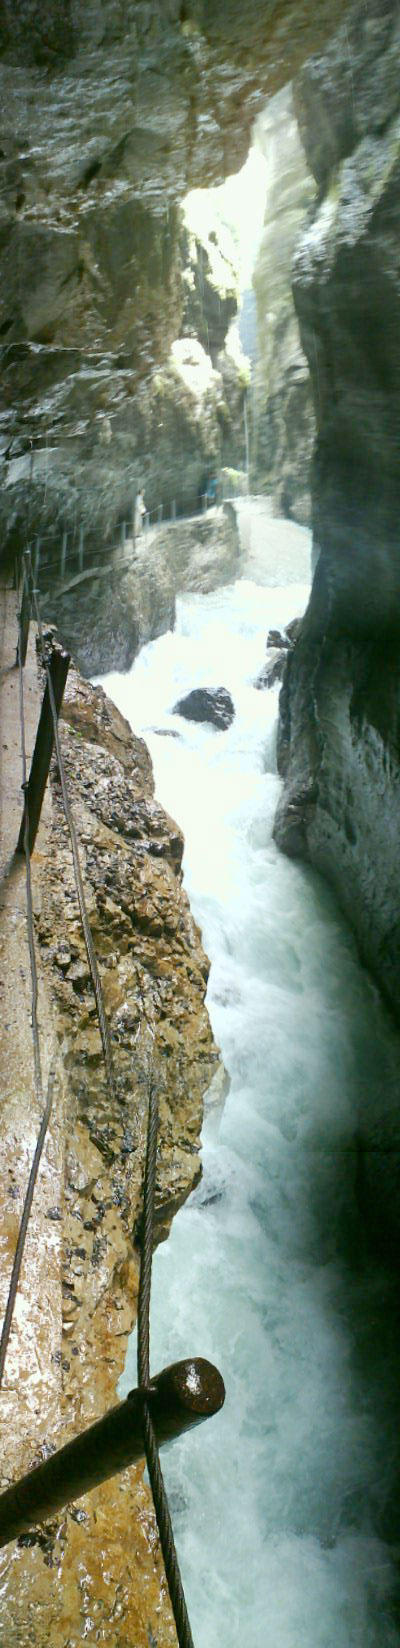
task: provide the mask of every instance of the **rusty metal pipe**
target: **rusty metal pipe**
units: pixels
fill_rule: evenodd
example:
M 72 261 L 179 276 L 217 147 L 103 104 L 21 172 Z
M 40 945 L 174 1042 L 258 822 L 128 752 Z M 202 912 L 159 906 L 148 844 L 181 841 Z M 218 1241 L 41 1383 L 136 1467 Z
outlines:
M 218 1370 L 204 1358 L 185 1360 L 169 1366 L 153 1378 L 148 1393 L 134 1388 L 125 1400 L 5 1491 L 0 1497 L 0 1548 L 52 1515 L 64 1506 L 144 1456 L 142 1418 L 144 1396 L 148 1403 L 158 1446 L 161 1447 L 222 1409 L 225 1397 L 224 1383 Z

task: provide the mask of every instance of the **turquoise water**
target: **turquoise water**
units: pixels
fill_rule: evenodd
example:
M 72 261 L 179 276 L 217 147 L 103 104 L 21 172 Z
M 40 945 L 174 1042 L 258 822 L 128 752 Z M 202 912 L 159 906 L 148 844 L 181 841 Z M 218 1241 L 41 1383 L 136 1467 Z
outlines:
M 223 1372 L 228 1396 L 222 1415 L 173 1447 L 163 1458 L 196 1648 L 392 1648 L 400 1641 L 395 1618 L 395 1486 L 398 1420 L 398 1367 L 395 1284 L 370 1252 L 359 1195 L 359 1113 L 377 1117 L 397 1075 L 398 1043 L 329 891 L 314 874 L 279 855 L 271 836 L 279 785 L 275 767 L 277 692 L 256 692 L 252 683 L 264 659 L 266 630 L 303 610 L 306 587 L 264 589 L 243 580 L 210 596 L 180 600 L 176 630 L 145 648 L 128 676 L 111 675 L 102 683 L 152 749 L 158 796 L 185 831 L 184 881 L 212 963 L 207 1005 L 231 1084 L 224 1107 L 210 1102 L 203 1130 L 203 1181 L 174 1222 L 170 1238 L 155 1256 L 152 1309 L 152 1367 L 194 1353 L 210 1357 Z M 183 692 L 201 683 L 230 688 L 237 711 L 231 728 L 224 734 L 171 715 L 171 707 Z M 136 1382 L 134 1337 L 122 1389 Z M 161 736 L 173 728 L 180 739 Z

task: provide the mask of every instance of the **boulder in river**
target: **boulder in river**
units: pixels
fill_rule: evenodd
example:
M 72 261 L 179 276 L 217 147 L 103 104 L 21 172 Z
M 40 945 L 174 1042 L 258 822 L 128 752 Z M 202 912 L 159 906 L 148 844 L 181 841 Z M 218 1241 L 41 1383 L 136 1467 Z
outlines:
M 254 683 L 255 687 L 260 690 L 270 688 L 278 681 L 282 681 L 286 662 L 289 654 L 292 650 L 300 633 L 302 619 L 297 617 L 290 621 L 282 632 L 276 629 L 269 629 L 267 637 L 267 649 L 269 656 Z
M 268 632 L 266 645 L 267 649 L 272 648 L 287 648 L 289 645 L 289 639 L 285 632 L 277 629 L 271 628 Z
M 278 681 L 282 681 L 284 668 L 286 663 L 288 654 L 287 649 L 281 649 L 279 650 L 274 648 L 255 681 L 254 686 L 259 690 L 270 688 Z
M 226 730 L 232 723 L 235 713 L 234 705 L 230 694 L 224 687 L 217 688 L 200 688 L 194 689 L 174 705 L 172 713 L 180 714 L 190 720 L 198 722 L 209 722 L 220 730 Z
M 286 644 L 295 645 L 300 635 L 302 623 L 302 617 L 295 617 L 286 625 L 285 634 L 286 640 L 281 644 Z

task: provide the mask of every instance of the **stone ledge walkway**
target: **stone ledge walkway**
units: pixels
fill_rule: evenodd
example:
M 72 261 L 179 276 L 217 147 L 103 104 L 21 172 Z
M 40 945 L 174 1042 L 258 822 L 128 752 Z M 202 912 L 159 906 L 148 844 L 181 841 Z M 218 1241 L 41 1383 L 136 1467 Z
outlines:
M 26 912 L 26 871 L 24 855 L 15 854 L 22 813 L 19 675 L 16 660 L 18 598 L 2 574 L 0 578 L 0 1088 L 1 1112 L 0 1145 L 0 1314 L 3 1318 L 22 1207 L 40 1119 L 34 1079 L 31 1013 L 32 998 Z M 60 1371 L 53 1357 L 60 1345 L 61 1309 L 60 1243 L 59 1227 L 49 1224 L 45 1214 L 58 1189 L 62 1196 L 62 1165 L 58 1111 L 61 1100 L 56 1096 L 53 1117 L 36 1188 L 1 1395 L 2 1446 L 1 1481 L 25 1467 L 47 1429 L 54 1403 L 59 1404 Z M 38 675 L 34 629 L 32 625 L 24 674 L 27 767 L 29 771 L 43 691 Z M 39 992 L 39 1018 L 44 1087 L 54 1041 L 53 1020 L 38 956 Z M 40 899 L 40 870 L 48 837 L 51 803 L 46 793 L 32 866 L 33 901 L 37 911 Z M 40 1381 L 40 1408 L 37 1394 Z
M 247 498 L 238 498 L 231 501 L 236 516 L 242 552 L 241 575 L 262 585 L 278 586 L 282 584 L 301 583 L 309 584 L 311 580 L 311 552 L 312 546 L 311 531 L 293 521 L 273 515 L 269 497 L 251 495 Z

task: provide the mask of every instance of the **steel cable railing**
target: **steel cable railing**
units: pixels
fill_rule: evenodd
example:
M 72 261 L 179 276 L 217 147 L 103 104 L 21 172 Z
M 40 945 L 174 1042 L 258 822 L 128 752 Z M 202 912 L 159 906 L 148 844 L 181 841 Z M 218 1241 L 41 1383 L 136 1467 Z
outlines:
M 149 1360 L 149 1322 L 158 1124 L 158 1104 L 152 1078 L 149 1080 L 149 1117 L 144 1187 L 144 1214 L 142 1260 L 140 1276 L 138 1334 L 138 1383 L 143 1392 L 143 1436 L 147 1463 L 168 1587 L 178 1636 L 179 1648 L 194 1648 L 176 1551 L 168 1502 L 161 1470 L 155 1433 L 146 1394 L 150 1383 Z M 115 1092 L 115 1085 L 109 1034 L 102 991 L 85 902 L 75 827 L 68 797 L 53 689 L 46 654 L 37 594 L 32 581 L 32 569 L 30 565 L 30 591 L 37 621 L 41 654 L 45 668 L 53 719 L 55 744 L 59 769 L 65 815 L 69 826 L 80 912 L 95 995 L 107 1074 L 111 1092 Z
M 22 774 L 22 788 L 24 797 L 23 841 L 26 869 L 27 922 L 32 990 L 32 1026 L 35 1088 L 38 1105 L 43 1112 L 20 1222 L 6 1307 L 0 1339 L 0 1389 L 2 1383 L 33 1197 L 52 1108 L 55 1078 L 54 1069 L 51 1065 L 48 1080 L 46 1102 L 44 1102 L 37 1011 L 38 987 L 35 949 L 29 835 L 29 808 L 26 751 L 23 675 L 24 648 L 22 642 L 21 613 L 19 619 L 17 658 L 19 673 L 19 702 Z M 66 787 L 65 770 L 59 736 L 58 719 L 51 676 L 47 661 L 42 627 L 36 593 L 32 586 L 31 554 L 27 552 L 29 567 L 26 574 L 30 588 L 30 597 L 34 600 L 43 662 L 46 674 L 65 814 L 70 832 L 76 887 L 82 924 L 97 1008 L 107 1078 L 111 1095 L 116 1092 L 109 1032 L 101 983 L 99 976 L 84 893 L 75 828 Z
M 199 519 L 205 515 L 204 494 L 201 507 L 189 509 L 185 506 L 182 510 L 174 504 L 156 506 L 143 517 L 143 526 L 138 533 L 135 528 L 134 520 L 127 517 L 118 523 L 113 541 L 97 547 L 95 563 L 91 558 L 90 568 L 84 568 L 85 538 L 72 529 L 68 533 L 64 532 L 60 534 L 60 550 L 49 559 L 47 546 L 54 550 L 54 539 L 38 535 L 35 547 L 31 546 L 34 576 L 40 564 L 41 577 L 58 571 L 62 580 L 70 568 L 74 567 L 74 576 L 79 576 L 85 571 L 92 573 L 102 571 L 102 562 L 115 564 L 115 571 L 125 564 L 122 552 L 126 542 L 131 542 L 134 549 L 138 539 L 146 538 L 146 531 L 158 527 L 162 528 Z M 72 536 L 73 547 L 67 551 L 66 544 Z M 130 566 L 132 557 L 127 558 L 126 564 Z M 94 554 L 92 544 L 90 554 Z M 170 511 L 169 517 L 167 511 L 169 507 Z
M 47 658 L 37 592 L 33 586 L 32 569 L 30 562 L 29 572 L 30 593 L 35 612 L 39 638 L 40 652 L 45 671 L 53 722 L 54 738 L 61 786 L 63 805 L 71 842 L 75 882 L 82 926 L 97 1009 L 106 1073 L 111 1095 L 115 1097 L 115 1081 L 110 1036 L 104 1001 L 103 991 L 99 974 L 85 898 L 76 831 L 67 789 L 64 759 L 63 758 L 53 686 Z
M 47 1096 L 44 1104 L 37 1009 L 38 989 L 34 934 L 32 890 L 29 842 L 29 822 L 23 676 L 21 628 L 21 619 L 19 619 L 18 656 L 19 678 L 19 705 L 22 765 L 22 789 L 24 793 L 24 847 L 26 871 L 27 925 L 31 980 L 31 1007 L 35 1087 L 38 1106 L 43 1112 L 23 1206 L 12 1270 L 6 1307 L 0 1339 L 0 1389 L 2 1384 L 7 1353 L 32 1203 L 42 1155 L 51 1115 L 55 1077 L 54 1066 L 50 1067 L 47 1088 Z
M 150 1074 L 149 1085 L 148 1119 L 141 1248 L 141 1258 L 138 1309 L 138 1386 L 143 1392 L 143 1435 L 146 1459 L 156 1516 L 168 1587 L 180 1648 L 194 1648 L 173 1533 L 168 1501 L 161 1468 L 156 1438 L 146 1393 L 151 1391 L 150 1368 L 150 1307 L 157 1150 L 158 1124 L 158 1102 L 153 1078 Z
M 138 1383 L 142 1406 L 142 1427 L 144 1447 L 170 1598 L 175 1621 L 179 1648 L 194 1648 L 173 1533 L 167 1495 L 161 1470 L 156 1435 L 151 1414 L 151 1402 L 154 1394 L 150 1378 L 150 1309 L 158 1130 L 158 1102 L 155 1082 L 150 1071 L 146 1156 L 144 1180 L 140 1278 L 138 1308 Z M 55 1076 L 54 1067 L 50 1066 L 46 1102 L 44 1106 L 37 1007 L 38 990 L 35 948 L 29 840 L 29 814 L 26 752 L 21 631 L 20 618 L 18 651 L 21 742 L 24 803 L 24 847 L 26 867 L 28 939 L 32 982 L 32 1025 L 36 1095 L 43 1112 L 20 1225 L 7 1304 L 0 1342 L 0 1387 L 3 1374 L 34 1191 L 51 1113 Z M 57 711 L 38 602 L 38 593 L 33 584 L 31 558 L 28 552 L 26 573 L 30 596 L 36 615 L 41 656 L 46 675 L 64 810 L 70 835 L 77 895 L 95 997 L 107 1077 L 111 1094 L 115 1094 L 115 1082 L 109 1030 L 84 893 L 76 831 L 69 800 L 59 732 Z M 217 1405 L 222 1405 L 219 1393 Z

